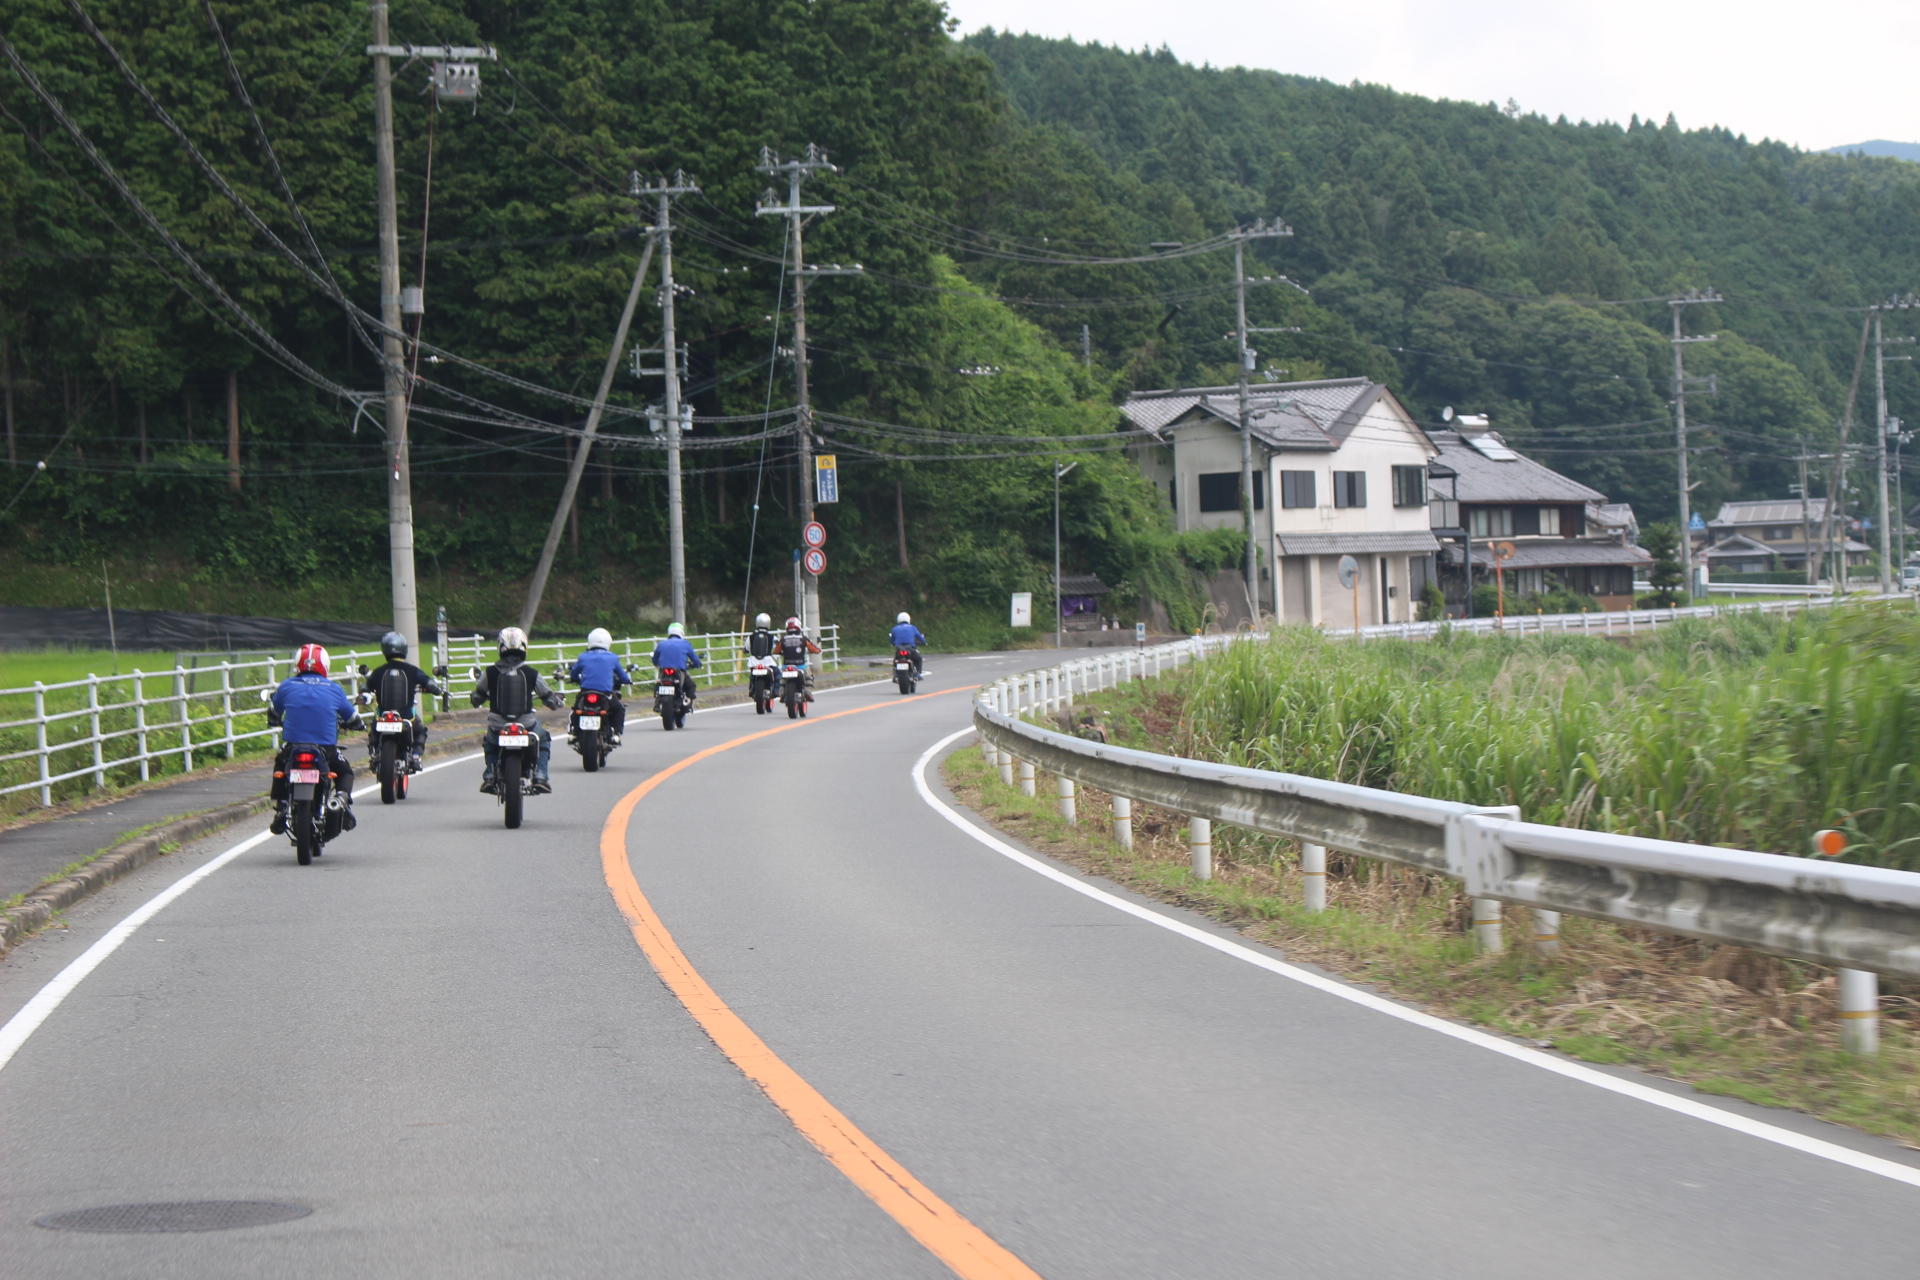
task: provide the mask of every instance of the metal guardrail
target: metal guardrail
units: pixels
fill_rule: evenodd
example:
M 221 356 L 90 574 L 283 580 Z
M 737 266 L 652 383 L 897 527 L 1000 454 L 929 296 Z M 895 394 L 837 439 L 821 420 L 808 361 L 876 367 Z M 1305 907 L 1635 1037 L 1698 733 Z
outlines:
M 1132 803 L 1140 800 L 1190 818 L 1194 874 L 1211 877 L 1211 823 L 1218 822 L 1300 842 L 1309 909 L 1325 906 L 1325 851 L 1335 849 L 1414 867 L 1463 882 L 1473 901 L 1474 932 L 1483 950 L 1501 949 L 1501 904 L 1531 908 L 1535 949 L 1557 951 L 1560 912 L 1632 924 L 1840 967 L 1844 1043 L 1864 1053 L 1875 1047 L 1876 973 L 1920 979 L 1920 874 L 1527 823 L 1514 807 L 1478 807 L 1301 776 L 1205 762 L 1092 742 L 1027 721 L 1069 707 L 1076 696 L 1186 665 L 1244 637 L 1204 637 L 1149 649 L 1112 652 L 1001 680 L 977 693 L 973 721 L 989 763 L 1032 796 L 1036 767 L 1059 780 L 1061 815 L 1077 820 L 1075 784 L 1091 785 L 1113 796 L 1115 837 L 1130 846 Z
M 159 773 L 187 772 L 209 757 L 232 759 L 249 743 L 270 741 L 277 731 L 266 726 L 258 692 L 276 687 L 293 669 L 290 655 L 207 662 L 197 661 L 161 670 L 0 689 L 0 708 L 30 701 L 31 714 L 0 720 L 0 783 L 8 766 L 33 761 L 33 777 L 0 785 L 0 795 L 37 791 L 40 805 L 53 805 L 57 787 L 89 778 L 94 789 L 105 789 L 110 780 L 145 781 Z M 706 678 L 725 683 L 745 681 L 745 633 L 709 633 L 687 637 L 701 657 Z M 451 686 L 464 686 L 467 667 L 491 663 L 498 655 L 492 640 L 473 638 L 436 644 L 435 664 L 448 666 Z M 354 692 L 359 664 L 375 665 L 384 660 L 377 650 L 334 653 L 335 682 Z M 545 673 L 578 655 L 580 642 L 531 644 L 527 660 Z M 659 636 L 617 639 L 612 647 L 629 665 L 645 665 Z M 833 670 L 842 663 L 838 625 L 821 628 L 822 666 Z M 30 732 L 31 746 L 9 747 L 6 740 Z
M 1884 594 L 1865 593 L 1846 597 L 1825 596 L 1796 599 L 1624 611 L 1542 615 L 1524 614 L 1481 618 L 1383 624 L 1361 627 L 1359 633 L 1364 638 L 1387 637 L 1424 640 L 1446 630 L 1456 633 L 1522 635 L 1549 634 L 1634 635 L 1683 620 L 1710 618 L 1736 613 L 1782 615 L 1832 607 L 1837 604 L 1894 601 L 1915 603 L 1916 597 L 1907 593 Z M 1328 628 L 1328 634 L 1352 635 L 1352 629 Z

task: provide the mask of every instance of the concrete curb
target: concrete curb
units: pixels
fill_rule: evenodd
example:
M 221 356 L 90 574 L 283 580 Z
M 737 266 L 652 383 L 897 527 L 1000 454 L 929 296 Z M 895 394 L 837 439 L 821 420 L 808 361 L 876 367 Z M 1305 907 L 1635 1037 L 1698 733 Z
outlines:
M 172 819 L 131 840 L 110 847 L 73 874 L 34 887 L 19 905 L 0 911 L 0 958 L 4 958 L 17 944 L 49 925 L 56 915 L 162 855 L 169 847 L 182 845 L 266 811 L 268 801 L 264 795 Z M 483 717 L 445 724 L 429 740 L 425 758 L 430 759 L 476 751 L 478 744 L 465 735 L 484 726 L 483 713 L 466 713 Z M 747 701 L 741 686 L 722 686 L 700 705 L 710 710 Z M 826 690 L 836 684 L 857 683 L 843 677 L 866 674 L 841 670 L 832 684 L 823 679 L 815 687 Z M 566 750 L 564 723 L 555 735 L 557 750 Z M 629 703 L 629 716 L 634 716 L 636 703 Z

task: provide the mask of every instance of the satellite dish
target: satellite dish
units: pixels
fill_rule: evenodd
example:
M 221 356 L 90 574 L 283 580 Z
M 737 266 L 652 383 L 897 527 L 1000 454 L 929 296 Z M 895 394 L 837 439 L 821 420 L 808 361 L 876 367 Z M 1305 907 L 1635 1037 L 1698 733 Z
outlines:
M 1350 589 L 1354 587 L 1358 574 L 1359 567 L 1356 559 L 1350 555 L 1342 555 L 1338 561 L 1337 568 L 1338 577 L 1342 587 Z
M 1451 422 L 1454 416 L 1454 411 L 1451 405 L 1443 407 L 1441 414 L 1442 420 L 1446 422 Z

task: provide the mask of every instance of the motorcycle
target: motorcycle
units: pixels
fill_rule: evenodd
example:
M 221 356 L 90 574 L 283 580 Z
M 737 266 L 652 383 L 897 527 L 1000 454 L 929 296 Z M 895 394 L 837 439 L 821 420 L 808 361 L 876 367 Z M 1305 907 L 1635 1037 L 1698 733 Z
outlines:
M 391 804 L 409 797 L 411 775 L 422 771 L 416 756 L 420 748 L 413 720 L 397 709 L 382 709 L 376 713 L 369 727 L 368 748 L 369 766 L 379 781 L 382 804 Z M 359 704 L 395 708 L 407 705 L 413 691 L 405 675 L 389 668 L 382 676 L 383 688 L 360 694 Z M 367 666 L 361 665 L 358 670 L 363 679 L 368 673 Z
M 779 666 L 777 658 L 773 654 L 749 659 L 749 694 L 758 714 L 768 714 L 777 696 L 779 680 Z
M 489 731 L 497 746 L 493 791 L 503 808 L 505 828 L 514 829 L 521 827 L 524 799 L 530 794 L 537 771 L 539 744 L 537 731 L 515 721 L 508 721 L 496 731 Z
M 683 727 L 693 702 L 684 689 L 684 675 L 680 669 L 671 667 L 661 667 L 656 684 L 655 712 L 660 715 L 664 731 Z
M 806 718 L 809 699 L 805 686 L 805 665 L 798 663 L 785 663 L 782 669 L 781 699 L 786 708 L 789 719 Z
M 327 748 L 317 743 L 285 743 L 275 765 L 275 779 L 285 779 L 288 811 L 286 834 L 295 851 L 298 865 L 307 866 L 322 853 L 326 843 L 342 834 L 347 798 L 337 788 Z M 267 717 L 270 727 L 280 727 L 281 717 L 269 707 Z M 270 701 L 272 692 L 264 689 L 261 694 L 262 701 Z
M 594 772 L 605 765 L 609 754 L 614 749 L 611 710 L 615 695 L 593 690 L 581 690 L 575 696 L 570 715 L 568 741 L 580 755 L 585 771 Z
M 896 647 L 894 662 L 894 678 L 902 695 L 909 694 L 921 678 L 921 673 L 915 670 L 913 649 L 909 647 Z

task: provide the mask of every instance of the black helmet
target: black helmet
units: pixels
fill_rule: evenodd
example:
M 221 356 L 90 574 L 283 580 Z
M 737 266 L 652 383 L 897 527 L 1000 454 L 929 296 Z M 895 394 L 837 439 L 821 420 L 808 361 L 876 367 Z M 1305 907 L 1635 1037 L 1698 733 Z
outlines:
M 396 631 L 389 631 L 380 639 L 380 648 L 383 655 L 390 660 L 401 660 L 407 657 L 409 650 L 408 640 Z

